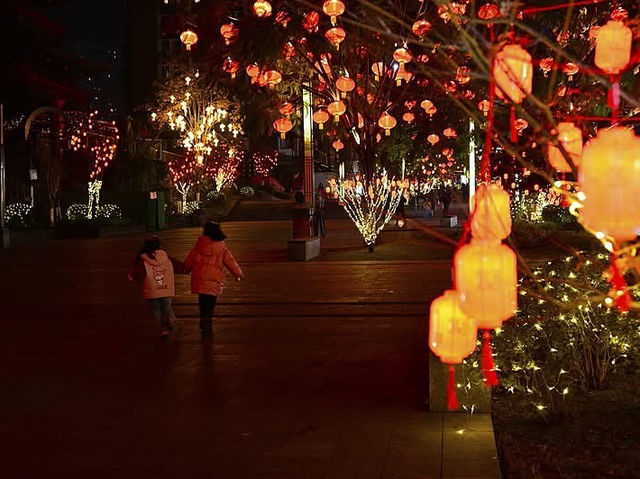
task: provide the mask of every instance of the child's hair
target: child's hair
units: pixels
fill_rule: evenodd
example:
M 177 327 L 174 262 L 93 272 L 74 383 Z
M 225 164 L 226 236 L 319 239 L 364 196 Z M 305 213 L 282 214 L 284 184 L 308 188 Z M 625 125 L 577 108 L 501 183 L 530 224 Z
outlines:
M 203 235 L 208 237 L 214 241 L 223 241 L 226 239 L 226 235 L 222 231 L 219 223 L 211 222 L 204 224 Z
M 155 252 L 159 249 L 160 245 L 160 240 L 158 236 L 154 235 L 148 235 L 145 239 L 141 250 L 137 256 L 137 260 L 140 260 L 141 255 L 146 254 L 151 258 L 155 258 Z

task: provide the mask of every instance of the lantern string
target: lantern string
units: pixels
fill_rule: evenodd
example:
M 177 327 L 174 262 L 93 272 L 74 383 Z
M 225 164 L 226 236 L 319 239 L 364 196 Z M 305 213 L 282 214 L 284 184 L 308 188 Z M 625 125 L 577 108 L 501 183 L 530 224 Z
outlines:
M 489 387 L 494 387 L 500 384 L 498 376 L 496 372 L 490 343 L 491 339 L 491 334 L 490 330 L 485 329 L 483 335 L 483 343 L 481 356 L 482 366 L 482 372 L 485 380 L 485 384 Z
M 447 390 L 447 406 L 448 410 L 457 410 L 459 407 L 459 403 L 456 396 L 455 387 L 455 367 L 452 363 L 449 366 L 449 372 Z

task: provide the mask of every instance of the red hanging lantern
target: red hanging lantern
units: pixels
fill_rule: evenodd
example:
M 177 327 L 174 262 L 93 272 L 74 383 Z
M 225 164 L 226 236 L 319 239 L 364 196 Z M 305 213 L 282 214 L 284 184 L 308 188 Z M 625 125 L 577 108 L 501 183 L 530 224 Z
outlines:
M 563 67 L 563 72 L 568 76 L 568 80 L 571 81 L 575 75 L 579 72 L 579 67 L 575 63 L 567 62 Z
M 473 237 L 479 239 L 491 239 L 499 241 L 509 236 L 511 232 L 512 225 L 509 195 L 498 183 L 480 184 L 474 196 L 473 206 L 471 214 L 471 229 Z
M 483 100 L 478 103 L 478 107 L 482 113 L 485 115 L 483 116 L 487 116 L 490 108 L 490 102 L 487 100 Z
M 413 55 L 411 51 L 405 47 L 398 48 L 393 52 L 393 57 L 395 61 L 402 65 L 409 63 L 413 59 Z
M 454 290 L 446 290 L 443 295 L 435 299 L 430 305 L 429 330 L 429 346 L 432 352 L 444 363 L 449 364 L 448 399 L 448 409 L 453 410 L 459 407 L 455 394 L 455 370 L 454 365 L 460 363 L 476 349 L 477 328 L 475 320 L 465 314 L 459 305 L 459 293 Z
M 437 109 L 433 103 L 429 100 L 424 99 L 421 103 L 421 106 L 427 115 L 428 114 L 431 118 L 437 111 Z
M 596 42 L 595 63 L 598 67 L 606 73 L 612 75 L 618 74 L 624 70 L 630 61 L 632 41 L 632 33 L 630 29 L 620 21 L 608 21 L 605 25 L 599 28 L 597 32 Z
M 267 86 L 272 90 L 277 84 L 281 83 L 282 79 L 282 75 L 278 71 L 274 70 L 268 70 L 259 75 L 258 84 L 261 86 Z
M 588 228 L 612 237 L 618 242 L 634 240 L 640 231 L 640 139 L 629 128 L 615 127 L 607 130 L 601 129 L 595 138 L 585 145 L 582 156 L 578 178 L 581 191 L 585 196 L 579 221 Z
M 334 117 L 334 122 L 339 123 L 339 117 L 346 112 L 346 106 L 344 102 L 340 101 L 334 101 L 329 104 L 327 108 L 328 112 Z
M 343 28 L 338 27 L 334 27 L 329 29 L 325 34 L 326 39 L 339 51 L 339 46 L 341 42 L 345 40 L 346 34 Z
M 317 31 L 320 18 L 320 14 L 315 11 L 311 11 L 304 15 L 302 24 L 304 29 L 311 33 Z
M 418 37 L 422 39 L 431 31 L 432 25 L 427 21 L 423 19 L 415 21 L 412 27 L 412 32 Z
M 380 117 L 378 121 L 378 125 L 385 130 L 385 135 L 388 136 L 390 135 L 390 130 L 396 126 L 397 120 L 391 115 L 386 112 L 383 112 Z
M 406 122 L 408 123 L 412 123 L 414 121 L 415 117 L 415 115 L 411 112 L 405 112 L 403 115 L 402 119 Z
M 439 142 L 439 136 L 435 134 L 431 134 L 427 137 L 427 141 L 433 146 Z
M 344 144 L 338 139 L 332 143 L 332 147 L 338 152 L 344 148 Z
M 229 57 L 228 57 L 224 60 L 222 68 L 225 72 L 230 74 L 232 79 L 235 79 L 237 71 L 239 70 L 240 66 L 240 62 Z
M 375 62 L 371 67 L 371 69 L 374 74 L 374 78 L 376 82 L 379 81 L 380 77 L 381 77 L 386 74 L 387 70 L 387 69 L 386 65 L 382 62 Z
M 492 3 L 487 3 L 483 5 L 478 9 L 478 17 L 483 20 L 490 20 L 496 18 L 500 16 L 500 12 L 499 8 L 496 4 Z
M 253 9 L 254 14 L 259 18 L 264 18 L 268 17 L 272 15 L 272 6 L 268 1 L 264 0 L 259 0 L 254 2 Z
M 569 155 L 574 166 L 578 167 L 582 153 L 583 144 L 582 137 L 582 131 L 571 122 L 562 122 L 558 124 L 557 132 L 558 134 L 557 138 Z M 560 149 L 551 142 L 548 142 L 548 160 L 550 165 L 557 171 L 563 173 L 568 173 L 572 171 L 571 167 L 565 158 Z
M 198 38 L 197 34 L 193 31 L 189 29 L 187 29 L 181 33 L 180 38 L 181 42 L 186 46 L 186 50 L 189 51 L 191 50 L 191 46 L 197 43 L 198 39 Z
M 531 93 L 532 87 L 532 75 L 533 71 L 531 55 L 518 44 L 507 44 L 497 53 L 493 68 L 493 75 L 497 88 L 496 93 L 499 98 L 504 99 L 506 95 L 512 102 L 517 104 L 521 103 L 526 96 Z
M 226 45 L 230 45 L 236 41 L 239 35 L 239 31 L 233 22 L 227 24 L 223 24 L 220 29 L 220 32 L 224 40 Z
M 280 133 L 282 139 L 286 139 L 286 133 L 292 129 L 292 121 L 287 118 L 278 118 L 273 124 L 274 129 Z
M 323 10 L 326 15 L 330 16 L 332 26 L 336 24 L 336 17 L 342 15 L 345 10 L 345 6 L 343 2 L 339 0 L 326 0 L 323 5 Z
M 323 128 L 323 124 L 327 122 L 328 121 L 330 117 L 328 113 L 324 110 L 318 110 L 313 114 L 313 118 L 314 122 L 318 124 L 318 127 L 321 131 Z
M 346 98 L 346 93 L 350 92 L 354 89 L 356 85 L 354 80 L 347 76 L 340 76 L 336 81 L 336 87 L 341 93 L 342 98 Z
M 295 112 L 295 108 L 293 104 L 289 102 L 285 102 L 280 106 L 279 110 L 280 114 L 288 118 Z

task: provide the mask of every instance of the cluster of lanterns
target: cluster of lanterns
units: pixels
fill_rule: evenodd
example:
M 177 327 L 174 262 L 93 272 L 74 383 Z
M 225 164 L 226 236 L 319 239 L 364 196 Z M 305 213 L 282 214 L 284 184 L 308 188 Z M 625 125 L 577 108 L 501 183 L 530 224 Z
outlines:
M 458 408 L 455 396 L 455 366 L 475 350 L 478 329 L 484 331 L 484 342 L 482 352 L 482 368 L 486 384 L 491 387 L 498 384 L 490 346 L 490 331 L 499 327 L 516 312 L 517 304 L 517 262 L 515 253 L 501 241 L 511 233 L 511 219 L 508 193 L 496 184 L 483 184 L 476 193 L 470 221 L 472 238 L 470 243 L 459 248 L 454 257 L 454 289 L 446 291 L 444 295 L 431 302 L 429 344 L 432 351 L 445 363 L 449 364 L 450 377 L 448 391 L 449 409 Z

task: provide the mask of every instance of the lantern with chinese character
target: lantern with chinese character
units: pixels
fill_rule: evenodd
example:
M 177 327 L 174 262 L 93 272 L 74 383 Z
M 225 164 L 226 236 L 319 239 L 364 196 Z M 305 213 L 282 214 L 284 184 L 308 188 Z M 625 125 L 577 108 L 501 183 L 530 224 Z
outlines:
M 274 129 L 281 133 L 281 139 L 285 139 L 286 133 L 292 129 L 292 121 L 287 118 L 278 118 L 273 124 Z
M 601 129 L 595 138 L 585 145 L 582 156 L 578 178 L 581 191 L 585 196 L 581 211 L 580 222 L 588 228 L 612 237 L 617 241 L 632 241 L 640 232 L 640 139 L 629 129 L 622 127 L 615 127 L 607 130 Z
M 355 81 L 347 76 L 340 76 L 336 82 L 336 86 L 338 90 L 340 90 L 342 98 L 346 98 L 346 93 L 351 92 L 355 87 Z
M 396 126 L 397 122 L 395 118 L 387 112 L 383 112 L 379 118 L 378 125 L 385 130 L 385 135 L 388 136 L 390 135 L 390 130 Z
M 474 197 L 473 207 L 471 215 L 471 229 L 473 237 L 479 239 L 494 239 L 499 241 L 508 237 L 511 232 L 512 223 L 511 218 L 509 196 L 507 192 L 503 190 L 500 185 L 493 183 L 491 184 L 484 184 L 479 186 Z
M 346 112 L 346 106 L 344 102 L 340 101 L 334 101 L 329 104 L 327 108 L 328 112 L 334 117 L 334 122 L 339 123 L 339 117 Z
M 494 79 L 497 86 L 496 93 L 500 99 L 509 98 L 512 102 L 517 104 L 521 103 L 526 96 L 531 93 L 533 68 L 531 55 L 519 45 L 515 44 L 507 44 L 496 54 L 493 70 Z
M 458 364 L 475 350 L 477 331 L 475 320 L 465 314 L 459 306 L 459 293 L 454 290 L 446 290 L 443 295 L 437 298 L 431 303 L 429 323 L 429 346 L 432 352 L 443 362 L 449 364 L 448 399 L 448 409 L 457 409 L 458 405 L 455 395 L 455 372 L 454 365 Z
M 189 51 L 191 50 L 191 46 L 197 43 L 198 39 L 198 38 L 197 34 L 193 31 L 189 29 L 188 29 L 181 33 L 180 38 L 181 42 L 185 45 L 187 50 Z
M 329 114 L 324 110 L 317 110 L 313 115 L 313 120 L 318 124 L 318 128 L 321 130 L 323 129 L 323 124 L 328 121 L 329 118 Z
M 632 41 L 632 33 L 630 29 L 620 21 L 609 21 L 597 30 L 596 43 L 595 64 L 607 74 L 617 74 L 624 70 L 630 60 Z
M 345 6 L 343 2 L 339 0 L 326 0 L 323 5 L 323 10 L 326 15 L 330 16 L 332 26 L 335 25 L 337 17 L 343 14 L 345 10 Z
M 572 161 L 574 166 L 578 167 L 582 153 L 583 144 L 582 141 L 582 131 L 571 122 L 562 122 L 558 124 L 558 141 L 562 144 Z M 563 173 L 567 173 L 572 171 L 571 167 L 565 158 L 561 150 L 551 142 L 548 143 L 548 160 L 550 165 L 557 171 Z

